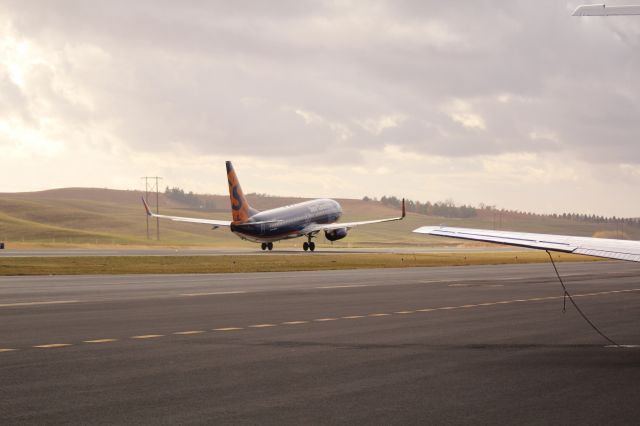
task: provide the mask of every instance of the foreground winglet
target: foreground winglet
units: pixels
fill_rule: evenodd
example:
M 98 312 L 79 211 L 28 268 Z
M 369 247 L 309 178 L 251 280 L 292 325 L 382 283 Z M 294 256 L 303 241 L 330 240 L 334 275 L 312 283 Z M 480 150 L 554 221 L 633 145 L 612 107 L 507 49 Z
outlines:
M 402 202 L 402 214 L 401 218 L 405 218 L 406 216 L 405 200 L 403 197 Z

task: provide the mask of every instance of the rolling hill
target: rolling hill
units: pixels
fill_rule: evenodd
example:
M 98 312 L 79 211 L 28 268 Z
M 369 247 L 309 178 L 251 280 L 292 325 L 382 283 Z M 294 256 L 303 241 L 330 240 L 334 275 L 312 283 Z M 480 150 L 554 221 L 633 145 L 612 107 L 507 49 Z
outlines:
M 160 221 L 161 241 L 155 241 L 155 220 L 150 221 L 151 240 L 147 240 L 146 219 L 140 200 L 143 192 L 92 188 L 64 188 L 29 193 L 0 193 L 0 241 L 6 242 L 8 247 L 87 246 L 121 245 L 130 246 L 221 247 L 252 247 L 252 243 L 243 241 L 224 229 L 211 230 L 202 225 L 164 221 Z M 410 213 L 404 221 L 379 224 L 353 229 L 345 239 L 330 244 L 323 236 L 317 239 L 317 244 L 338 247 L 445 245 L 457 245 L 461 242 L 422 236 L 410 232 L 418 226 L 443 224 L 447 225 L 505 229 L 523 231 L 572 234 L 585 236 L 600 235 L 611 237 L 615 230 L 615 225 L 605 223 L 599 224 L 545 216 L 505 213 L 498 219 L 497 212 L 479 211 L 476 217 L 465 219 L 447 218 Z M 206 210 L 194 207 L 162 194 L 159 199 L 160 211 L 165 214 L 225 219 L 230 218 L 228 195 L 196 195 L 213 208 Z M 397 216 L 399 211 L 380 202 L 349 199 L 338 199 L 344 210 L 342 221 L 362 220 Z M 302 198 L 275 197 L 248 195 L 252 207 L 262 210 L 306 200 Z M 640 228 L 636 226 L 624 226 L 625 238 L 640 239 Z M 302 238 L 276 243 L 281 247 L 300 247 Z

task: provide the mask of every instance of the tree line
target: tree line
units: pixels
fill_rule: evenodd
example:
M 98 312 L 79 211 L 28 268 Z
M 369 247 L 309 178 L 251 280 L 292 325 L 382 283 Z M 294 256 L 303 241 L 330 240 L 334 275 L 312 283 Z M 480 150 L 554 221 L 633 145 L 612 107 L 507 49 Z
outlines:
M 622 218 L 614 216 L 605 216 L 592 214 L 570 213 L 555 213 L 549 214 L 535 213 L 517 210 L 499 209 L 494 206 L 487 205 L 482 203 L 477 207 L 465 205 L 456 205 L 453 200 L 448 200 L 431 203 L 411 200 L 405 200 L 406 211 L 426 215 L 453 218 L 469 218 L 477 216 L 480 211 L 498 213 L 506 215 L 531 217 L 560 219 L 590 223 L 600 223 L 604 224 L 621 223 L 632 226 L 640 226 L 640 218 Z M 383 204 L 390 207 L 397 208 L 401 208 L 401 199 L 395 196 L 383 196 L 379 199 L 365 196 L 362 201 L 379 201 Z
M 164 193 L 167 197 L 175 201 L 183 203 L 188 205 L 188 206 L 205 210 L 215 210 L 215 202 L 210 199 L 202 199 L 191 191 L 187 193 L 182 189 L 178 187 L 174 187 L 170 188 L 167 186 Z
M 406 211 L 426 215 L 453 218 L 469 218 L 477 216 L 477 209 L 471 206 L 464 205 L 458 206 L 451 200 L 440 201 L 432 203 L 428 201 L 424 203 L 418 201 L 406 199 L 405 202 Z M 384 205 L 396 208 L 401 208 L 401 199 L 395 196 L 382 196 L 379 201 Z M 377 199 L 366 196 L 362 198 L 365 201 L 378 201 Z

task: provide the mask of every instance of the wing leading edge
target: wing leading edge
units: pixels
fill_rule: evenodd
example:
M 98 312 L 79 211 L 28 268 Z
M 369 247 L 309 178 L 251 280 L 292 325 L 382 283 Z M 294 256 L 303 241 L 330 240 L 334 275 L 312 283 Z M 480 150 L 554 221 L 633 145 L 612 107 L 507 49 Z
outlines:
M 216 227 L 228 227 L 231 225 L 231 221 L 197 218 L 183 217 L 175 216 L 161 215 L 153 213 L 150 209 L 143 197 L 142 199 L 145 209 L 148 216 L 171 220 L 175 221 L 192 223 L 205 224 L 210 225 Z
M 425 226 L 416 229 L 412 232 L 418 233 L 453 238 L 486 242 L 516 246 L 542 250 L 556 251 L 629 261 L 640 262 L 640 241 L 632 241 L 546 234 L 528 233 L 452 227 L 438 226 Z

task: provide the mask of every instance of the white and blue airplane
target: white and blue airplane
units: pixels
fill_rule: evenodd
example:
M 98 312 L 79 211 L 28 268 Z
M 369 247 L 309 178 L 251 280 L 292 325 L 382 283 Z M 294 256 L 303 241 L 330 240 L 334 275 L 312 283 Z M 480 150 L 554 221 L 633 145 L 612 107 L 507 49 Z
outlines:
M 152 212 L 143 197 L 142 201 L 148 216 L 183 222 L 202 224 L 211 226 L 215 229 L 222 227 L 228 228 L 241 239 L 260 243 L 262 250 L 273 250 L 273 242 L 293 238 L 304 237 L 308 238 L 303 244 L 303 251 L 315 251 L 315 243 L 311 240 L 323 231 L 325 238 L 332 242 L 346 237 L 350 229 L 359 226 L 401 220 L 406 216 L 405 203 L 403 198 L 401 216 L 391 218 L 351 222 L 337 222 L 342 214 L 342 208 L 337 201 L 330 199 L 317 199 L 264 211 L 259 211 L 251 207 L 241 188 L 239 180 L 231 162 L 227 160 L 226 167 L 230 199 L 230 205 L 232 220 L 220 220 L 162 215 Z

